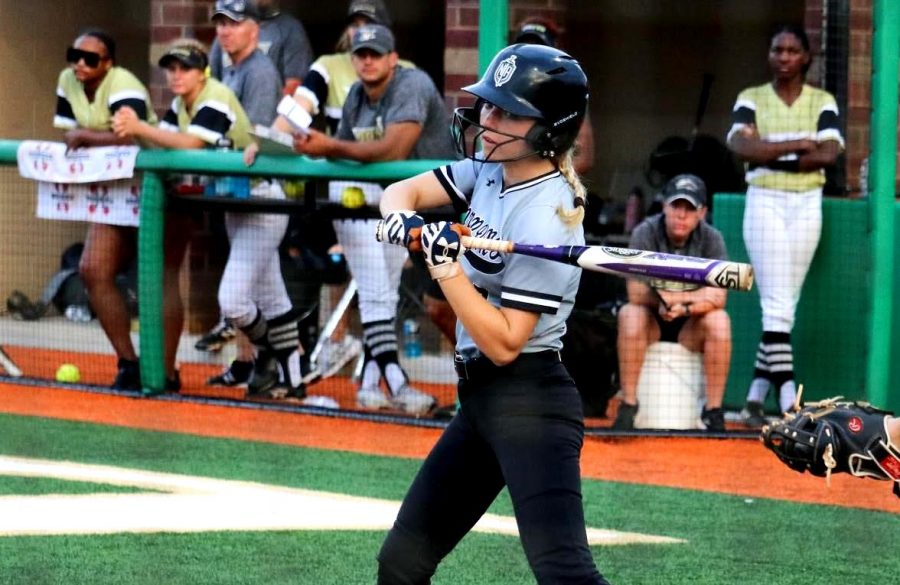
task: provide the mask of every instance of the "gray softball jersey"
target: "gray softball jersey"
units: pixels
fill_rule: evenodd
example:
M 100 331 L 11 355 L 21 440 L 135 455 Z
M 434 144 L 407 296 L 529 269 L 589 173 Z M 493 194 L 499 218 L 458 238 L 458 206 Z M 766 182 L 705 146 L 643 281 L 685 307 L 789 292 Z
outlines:
M 502 165 L 465 159 L 436 169 L 434 173 L 446 191 L 458 212 L 465 212 L 465 223 L 472 231 L 472 236 L 530 244 L 565 245 L 585 245 L 582 225 L 571 227 L 565 225 L 557 214 L 557 208 L 572 209 L 574 196 L 570 186 L 557 170 L 514 185 L 503 185 Z M 539 321 L 522 351 L 528 353 L 561 349 L 566 320 L 571 312 L 580 280 L 581 268 L 529 256 L 477 250 L 467 250 L 460 264 L 471 281 L 493 306 L 512 308 L 539 313 Z M 457 327 L 457 351 L 466 358 L 477 357 L 479 353 L 472 339 L 458 322 Z

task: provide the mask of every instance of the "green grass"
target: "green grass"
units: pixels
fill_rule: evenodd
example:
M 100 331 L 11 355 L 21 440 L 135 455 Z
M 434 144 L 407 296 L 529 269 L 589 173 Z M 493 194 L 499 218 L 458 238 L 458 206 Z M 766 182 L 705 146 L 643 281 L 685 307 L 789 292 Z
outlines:
M 735 584 L 894 583 L 900 574 L 900 515 L 887 513 L 730 496 L 685 490 L 586 480 L 584 484 L 585 511 L 590 526 L 687 538 L 688 544 L 600 547 L 593 549 L 598 566 L 613 584 Z M 0 583 L 71 584 L 75 583 L 153 585 L 164 584 L 351 584 L 374 583 L 376 554 L 384 534 L 377 532 L 291 532 L 268 532 L 38 537 L 0 537 Z M 16 416 L 0 415 L 0 454 L 74 461 L 264 483 L 400 500 L 419 464 L 417 460 L 363 455 Z M 471 533 L 441 566 L 433 582 L 437 585 L 508 585 L 534 582 L 515 538 Z M 0 477 L 0 494 L 21 493 L 23 480 Z M 511 515 L 511 504 L 504 493 L 490 511 Z M 893 498 L 885 483 L 885 499 Z
M 0 496 L 19 495 L 73 495 L 107 493 L 143 493 L 151 490 L 87 482 L 58 480 L 49 478 L 11 477 L 0 476 Z

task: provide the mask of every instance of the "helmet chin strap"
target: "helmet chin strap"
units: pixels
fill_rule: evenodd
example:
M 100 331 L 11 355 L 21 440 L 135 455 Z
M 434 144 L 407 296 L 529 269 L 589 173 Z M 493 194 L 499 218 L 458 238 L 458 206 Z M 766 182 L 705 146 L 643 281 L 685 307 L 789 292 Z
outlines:
M 519 156 L 505 159 L 492 159 L 491 157 L 496 150 L 504 145 L 512 143 L 518 140 L 527 140 L 522 136 L 518 136 L 505 133 L 495 130 L 489 130 L 492 132 L 508 138 L 509 139 L 494 145 L 490 152 L 485 155 L 481 162 L 494 162 L 498 163 L 518 161 L 536 155 L 540 153 L 534 149 Z M 473 140 L 473 150 L 474 148 L 474 142 L 478 140 L 488 129 L 479 125 L 481 129 L 475 136 Z M 532 145 L 526 141 L 529 146 Z

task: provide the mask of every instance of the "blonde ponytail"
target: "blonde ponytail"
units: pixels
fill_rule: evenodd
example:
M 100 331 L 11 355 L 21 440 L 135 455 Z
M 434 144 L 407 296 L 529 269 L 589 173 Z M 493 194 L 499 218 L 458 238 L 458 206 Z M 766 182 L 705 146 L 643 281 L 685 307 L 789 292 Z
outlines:
M 563 154 L 559 162 L 558 168 L 564 179 L 568 182 L 574 193 L 574 209 L 566 209 L 562 206 L 557 208 L 557 214 L 566 226 L 573 227 L 581 223 L 584 219 L 585 213 L 586 189 L 574 169 L 574 153 L 575 149 L 574 146 Z

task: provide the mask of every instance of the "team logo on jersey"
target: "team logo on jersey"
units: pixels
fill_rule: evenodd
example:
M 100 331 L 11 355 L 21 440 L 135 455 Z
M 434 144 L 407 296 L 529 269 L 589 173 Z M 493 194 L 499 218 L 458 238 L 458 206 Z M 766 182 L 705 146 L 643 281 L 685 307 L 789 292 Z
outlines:
M 475 270 L 484 274 L 497 274 L 504 269 L 505 265 L 502 254 L 496 251 L 469 249 L 465 251 L 464 256 Z M 472 236 L 496 240 L 501 239 L 498 231 L 490 226 L 491 225 L 471 208 L 467 212 L 465 223 L 472 231 Z
M 496 87 L 500 87 L 509 81 L 512 77 L 516 70 L 516 62 L 517 56 L 513 55 L 500 62 L 495 70 L 493 78 Z

